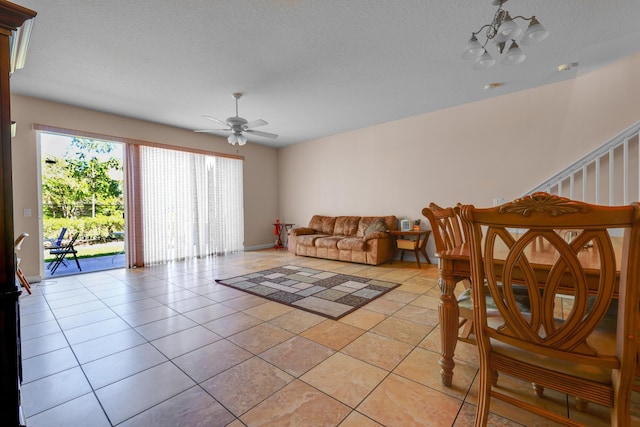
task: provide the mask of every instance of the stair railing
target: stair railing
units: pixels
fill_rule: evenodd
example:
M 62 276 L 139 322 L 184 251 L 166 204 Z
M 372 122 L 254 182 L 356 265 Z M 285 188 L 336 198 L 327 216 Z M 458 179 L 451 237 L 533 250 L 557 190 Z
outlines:
M 596 149 L 532 189 L 525 194 L 530 194 L 537 191 L 543 191 L 577 200 L 598 204 L 611 205 L 626 205 L 634 201 L 640 201 L 640 120 Z

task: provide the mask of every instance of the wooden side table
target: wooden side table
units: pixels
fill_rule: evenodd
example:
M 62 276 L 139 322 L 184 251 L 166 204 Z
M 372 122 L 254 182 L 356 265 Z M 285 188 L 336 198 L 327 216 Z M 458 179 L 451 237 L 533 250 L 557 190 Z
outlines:
M 422 254 L 427 262 L 427 263 L 431 264 L 431 262 L 426 251 L 426 246 L 431 230 L 409 231 L 392 230 L 389 233 L 396 238 L 396 246 L 391 262 L 395 259 L 398 251 L 403 251 L 401 254 L 401 260 L 403 260 L 404 254 L 404 251 L 412 251 L 415 255 L 418 266 L 421 269 L 420 258 L 420 254 Z

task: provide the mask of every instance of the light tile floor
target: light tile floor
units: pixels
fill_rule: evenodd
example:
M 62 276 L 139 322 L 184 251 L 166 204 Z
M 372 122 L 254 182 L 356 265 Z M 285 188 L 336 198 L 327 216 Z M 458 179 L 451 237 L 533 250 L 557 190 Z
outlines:
M 452 388 L 441 386 L 437 360 L 439 346 L 437 268 L 432 265 L 418 269 L 413 262 L 396 262 L 376 267 L 293 256 L 283 251 L 265 250 L 142 269 L 116 270 L 50 279 L 33 286 L 33 295 L 21 295 L 23 368 L 22 405 L 29 427 L 82 425 L 93 426 L 342 426 L 473 426 L 476 397 L 477 358 L 474 345 L 459 343 Z M 216 284 L 213 279 L 230 277 L 285 264 L 293 264 L 401 283 L 400 287 L 336 322 Z M 571 398 L 548 390 L 543 400 L 532 396 L 529 385 L 501 376 L 500 385 L 511 392 L 530 396 L 530 400 L 568 414 L 590 426 L 609 426 L 607 410 L 592 404 L 586 414 L 576 412 Z M 490 426 L 548 426 L 554 424 L 495 401 Z

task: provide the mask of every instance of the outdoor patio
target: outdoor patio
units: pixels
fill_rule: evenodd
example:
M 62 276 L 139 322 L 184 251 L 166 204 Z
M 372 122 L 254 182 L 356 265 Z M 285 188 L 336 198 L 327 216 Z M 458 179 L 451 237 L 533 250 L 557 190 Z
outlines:
M 48 268 L 49 263 L 45 263 L 45 279 L 72 275 L 121 268 L 125 267 L 125 253 L 119 253 L 114 255 L 113 254 L 88 258 L 81 258 L 78 260 L 82 271 L 79 271 L 74 259 L 65 259 L 65 263 L 60 264 L 53 276 Z

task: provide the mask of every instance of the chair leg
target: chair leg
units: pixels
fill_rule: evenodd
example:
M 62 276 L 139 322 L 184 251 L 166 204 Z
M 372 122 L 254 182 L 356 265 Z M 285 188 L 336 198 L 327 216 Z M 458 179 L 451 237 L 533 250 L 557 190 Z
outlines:
M 489 412 L 491 389 L 491 378 L 493 374 L 487 367 L 485 368 L 481 367 L 480 371 L 477 403 L 475 425 L 477 427 L 483 427 L 487 425 Z
M 539 385 L 535 383 L 532 383 L 533 390 L 535 395 L 540 398 L 542 398 L 544 395 L 544 387 Z
M 21 268 L 17 268 L 16 273 L 17 276 L 22 286 L 23 287 L 27 290 L 28 294 L 32 294 L 31 290 L 30 285 L 28 281 L 20 269 Z
M 492 371 L 491 372 L 491 385 L 495 387 L 498 383 L 499 374 L 498 371 L 494 370 Z
M 465 319 L 462 325 L 462 328 L 459 333 L 459 338 L 466 339 L 470 336 L 469 335 L 473 332 L 473 321 L 470 319 Z
M 58 268 L 62 262 L 62 258 L 61 256 L 57 256 L 54 260 L 50 266 L 50 271 L 52 275 L 53 275 Z
M 80 265 L 80 264 L 75 252 L 73 252 L 73 256 L 76 263 L 79 271 L 82 271 Z
M 589 401 L 586 400 L 578 397 L 575 397 L 576 403 L 576 409 L 581 412 L 586 412 L 588 405 Z
M 48 263 L 47 268 L 48 270 L 52 270 L 55 266 L 57 269 L 57 265 L 56 265 L 59 261 L 59 255 L 56 255 L 54 259 Z

